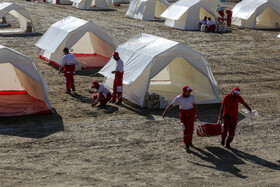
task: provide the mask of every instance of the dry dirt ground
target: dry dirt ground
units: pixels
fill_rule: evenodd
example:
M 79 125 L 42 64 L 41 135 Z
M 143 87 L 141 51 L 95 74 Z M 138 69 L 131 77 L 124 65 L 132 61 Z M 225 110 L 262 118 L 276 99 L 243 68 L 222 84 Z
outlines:
M 280 39 L 276 37 L 280 31 L 270 31 L 243 29 L 233 27 L 228 33 L 220 34 L 191 31 L 182 31 L 165 27 L 162 22 L 147 22 L 130 19 L 124 17 L 128 4 L 115 8 L 111 5 L 112 11 L 82 11 L 69 6 L 47 4 L 22 1 L 6 0 L 24 5 L 37 19 L 36 27 L 39 34 L 32 36 L 0 36 L 0 44 L 14 49 L 33 59 L 38 65 L 50 88 L 49 98 L 56 113 L 50 115 L 10 118 L 0 118 L 0 124 L 0 177 L 0 186 L 246 186 L 280 186 L 280 96 L 280 50 Z M 37 57 L 41 51 L 34 45 L 50 25 L 69 15 L 91 21 L 109 30 L 121 43 L 140 33 L 148 33 L 183 43 L 198 51 L 206 56 L 215 78 L 218 83 L 218 88 L 222 98 L 237 86 L 241 88 L 243 98 L 254 109 L 259 111 L 258 118 L 251 120 L 245 116 L 244 112 L 240 109 L 239 121 L 235 138 L 232 144 L 233 150 L 228 150 L 220 145 L 220 137 L 202 138 L 194 135 L 192 153 L 187 154 L 184 149 L 181 129 L 178 116 L 178 108 L 174 108 L 163 121 L 161 117 L 162 110 L 154 110 L 142 109 L 126 104 L 122 106 L 110 105 L 106 108 L 90 107 L 91 95 L 86 90 L 93 80 L 102 80 L 101 76 L 93 75 L 97 70 L 79 73 L 75 77 L 77 85 L 77 95 L 66 95 L 62 74 L 58 75 L 58 70 Z M 201 123 L 216 122 L 220 105 L 199 105 L 199 111 Z M 110 108 L 111 113 L 106 112 Z

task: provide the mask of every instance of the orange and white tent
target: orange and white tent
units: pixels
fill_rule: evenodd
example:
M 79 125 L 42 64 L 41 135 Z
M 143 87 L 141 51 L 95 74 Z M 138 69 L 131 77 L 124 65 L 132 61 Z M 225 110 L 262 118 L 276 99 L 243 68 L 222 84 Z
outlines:
M 4 17 L 8 14 L 12 15 L 14 17 L 18 20 L 19 24 L 19 28 L 14 28 L 9 30 L 3 31 L 0 32 L 3 33 L 22 33 L 26 32 L 26 29 L 29 23 L 32 29 L 32 32 L 35 32 L 35 27 L 33 23 L 34 20 L 33 19 L 29 11 L 23 7 L 15 3 L 3 2 L 4 3 L 0 3 L 0 18 Z
M 66 47 L 70 49 L 70 53 L 74 54 L 81 65 L 82 69 L 93 68 L 99 68 L 103 67 L 109 60 L 117 45 L 117 42 L 107 30 L 97 25 L 92 22 L 69 16 L 69 17 L 59 21 L 51 26 L 47 31 L 40 39 L 36 44 L 36 46 L 42 49 L 42 53 L 39 57 L 57 66 L 61 65 L 61 60 L 63 56 L 63 49 Z
M 280 27 L 280 0 L 243 0 L 235 6 L 232 10 L 233 13 L 232 18 L 232 24 L 234 25 L 241 26 L 246 28 L 259 29 L 279 29 Z
M 216 82 L 206 58 L 201 54 L 183 44 L 156 36 L 142 33 L 119 45 L 116 50 L 119 54 L 124 63 L 123 87 L 124 87 L 123 97 L 128 100 L 142 107 L 145 107 L 145 97 L 147 93 L 156 93 L 164 97 L 169 103 L 182 92 L 182 87 L 188 85 L 195 90 L 192 92 L 196 99 L 197 104 L 219 103 L 221 101 L 218 91 Z M 114 74 L 110 73 L 116 68 L 116 62 L 112 57 L 109 62 L 99 71 L 99 74 L 103 75 L 104 79 L 103 83 L 108 89 L 113 90 Z
M 18 116 L 31 115 L 51 113 L 52 109 L 47 94 L 48 87 L 45 81 L 40 73 L 38 68 L 35 63 L 30 59 L 23 55 L 9 48 L 0 45 L 0 117 Z
M 79 9 L 89 10 L 93 10 L 97 9 L 95 10 L 104 9 L 108 9 L 108 5 L 106 1 L 107 0 L 70 0 L 74 3 L 71 5 Z
M 160 16 L 168 7 L 170 4 L 165 0 L 131 0 L 130 3 L 130 5 L 126 13 L 126 17 L 132 18 L 134 19 L 150 21 L 153 20 L 157 20 L 161 19 Z

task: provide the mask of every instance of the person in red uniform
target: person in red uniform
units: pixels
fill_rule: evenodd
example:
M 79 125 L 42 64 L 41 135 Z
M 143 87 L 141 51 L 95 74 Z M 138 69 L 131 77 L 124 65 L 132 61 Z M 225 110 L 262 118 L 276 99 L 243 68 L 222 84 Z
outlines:
M 115 59 L 116 63 L 116 69 L 113 71 L 111 72 L 115 74 L 115 77 L 113 86 L 112 103 L 115 103 L 117 98 L 118 98 L 118 102 L 116 103 L 121 104 L 122 102 L 122 98 L 123 86 L 123 82 L 124 66 L 123 61 L 120 59 L 118 51 L 113 53 L 113 58 Z
M 59 68 L 59 73 L 63 71 L 61 70 L 64 69 L 64 73 L 66 85 L 66 93 L 70 93 L 70 88 L 72 88 L 72 91 L 75 91 L 74 76 L 75 70 L 75 66 L 76 60 L 75 56 L 69 53 L 69 49 L 68 48 L 64 48 L 63 51 L 65 55 L 62 58 L 62 62 Z
M 230 10 L 226 10 L 227 18 L 227 26 L 230 27 L 231 25 L 232 11 Z
M 219 120 L 218 118 L 218 122 L 219 124 L 223 118 L 224 130 L 224 132 L 221 137 L 221 145 L 224 146 L 226 140 L 226 146 L 229 150 L 231 148 L 230 145 L 234 137 L 238 119 L 238 104 L 240 103 L 247 109 L 251 112 L 252 112 L 251 108 L 245 103 L 243 99 L 240 95 L 240 90 L 238 87 L 234 88 L 232 92 L 224 97 L 220 111 Z
M 167 112 L 172 108 L 177 105 L 179 105 L 180 117 L 180 121 L 181 123 L 184 136 L 183 139 L 185 146 L 187 152 L 189 152 L 189 146 L 193 147 L 192 142 L 192 138 L 194 127 L 195 114 L 196 112 L 196 117 L 198 120 L 198 111 L 197 107 L 196 102 L 193 95 L 191 93 L 193 90 L 188 86 L 184 86 L 183 89 L 183 93 L 177 96 L 172 102 L 165 110 L 162 115 L 163 118 L 165 118 Z
M 208 21 L 206 27 L 206 31 L 209 32 L 215 32 L 216 28 L 216 25 L 214 21 L 213 22 L 209 16 Z
M 217 11 L 221 17 L 222 18 L 218 18 L 219 22 L 224 22 L 224 10 L 222 6 L 218 5 L 216 9 Z
M 93 96 L 94 103 L 91 105 L 94 106 L 99 102 L 101 104 L 98 106 L 102 107 L 100 106 L 106 106 L 107 102 L 109 102 L 111 99 L 111 94 L 107 88 L 104 88 L 106 87 L 102 84 L 97 83 L 99 82 L 93 81 L 92 84 L 91 88 L 95 88 L 97 90 L 93 91 L 90 91 L 90 93 L 99 93 Z

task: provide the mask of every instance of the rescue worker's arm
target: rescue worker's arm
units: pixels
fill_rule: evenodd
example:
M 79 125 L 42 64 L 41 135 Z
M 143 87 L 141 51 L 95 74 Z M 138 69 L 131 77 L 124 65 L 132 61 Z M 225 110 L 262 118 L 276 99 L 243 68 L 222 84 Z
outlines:
M 171 103 L 165 110 L 162 115 L 163 118 L 165 118 L 166 114 L 170 109 L 174 107 Z
M 198 112 L 197 104 L 193 104 L 194 109 L 196 114 L 196 118 L 199 119 Z
M 224 105 L 221 106 L 219 117 L 218 120 L 217 124 L 218 122 L 219 124 L 222 120 L 224 109 Z
M 243 105 L 245 108 L 251 112 L 252 112 L 251 108 L 249 107 L 247 103 L 244 102 Z
M 91 93 L 97 93 L 99 91 L 97 90 L 93 89 L 95 90 L 88 90 L 90 94 Z
M 92 105 L 93 106 L 95 106 L 98 102 L 100 98 L 99 93 L 97 98 Z
M 63 68 L 64 67 L 59 66 L 59 72 L 57 73 L 61 73 Z
M 62 72 L 62 71 L 64 67 L 66 62 L 65 63 L 65 58 L 63 56 L 62 61 L 62 62 L 60 66 L 59 67 L 59 72 L 58 73 Z

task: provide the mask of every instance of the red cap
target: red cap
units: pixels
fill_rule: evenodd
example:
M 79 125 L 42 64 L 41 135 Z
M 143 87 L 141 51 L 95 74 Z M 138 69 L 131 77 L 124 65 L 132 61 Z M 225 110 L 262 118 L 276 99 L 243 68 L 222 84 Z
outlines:
M 237 87 L 233 89 L 233 93 L 238 94 L 240 94 L 240 89 Z
M 95 81 L 92 82 L 93 86 L 92 84 L 91 88 L 97 88 L 99 85 L 99 83 Z
M 118 52 L 114 52 L 111 56 L 115 56 L 119 57 L 119 53 Z
M 183 88 L 183 92 L 188 91 L 188 92 L 192 92 L 194 90 L 192 89 L 188 86 L 184 86 Z

